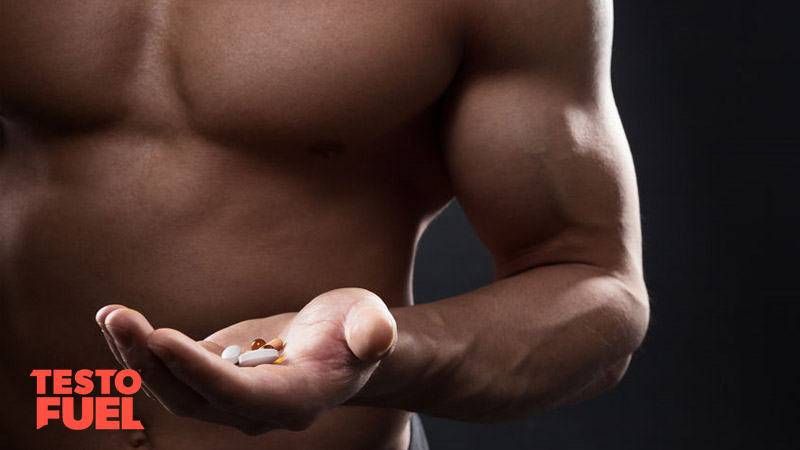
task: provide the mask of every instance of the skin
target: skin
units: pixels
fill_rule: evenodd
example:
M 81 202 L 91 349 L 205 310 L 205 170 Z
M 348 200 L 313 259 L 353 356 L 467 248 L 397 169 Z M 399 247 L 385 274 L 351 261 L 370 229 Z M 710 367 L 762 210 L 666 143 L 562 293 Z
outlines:
M 337 2 L 85 1 L 35 2 L 0 0 L 0 290 L 0 332 L 8 350 L 2 353 L 0 393 L 7 403 L 0 416 L 10 446 L 40 448 L 57 441 L 61 448 L 247 448 L 261 444 L 279 448 L 406 449 L 408 442 L 408 410 L 481 423 L 516 419 L 595 396 L 619 382 L 648 325 L 648 301 L 642 273 L 638 201 L 633 167 L 609 82 L 612 4 L 604 0 L 469 1 Z M 140 371 L 153 400 L 137 394 L 133 410 L 146 431 L 69 432 L 55 424 L 34 431 L 32 369 L 118 367 L 115 361 Z M 494 258 L 497 281 L 478 290 L 430 304 L 413 306 L 410 277 L 415 246 L 427 223 L 454 195 Z M 242 369 L 217 358 L 224 345 L 247 345 L 256 337 L 286 341 L 283 363 Z

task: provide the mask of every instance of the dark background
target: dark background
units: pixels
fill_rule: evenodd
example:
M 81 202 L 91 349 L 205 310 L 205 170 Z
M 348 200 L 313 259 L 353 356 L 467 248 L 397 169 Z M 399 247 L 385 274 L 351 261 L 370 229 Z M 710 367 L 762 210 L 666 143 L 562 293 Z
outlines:
M 528 420 L 498 425 L 474 425 L 423 416 L 432 449 L 680 449 L 799 448 L 797 370 L 789 367 L 797 357 L 800 290 L 797 286 L 800 172 L 800 13 L 797 1 L 659 1 L 617 0 L 613 72 L 616 97 L 636 162 L 641 197 L 646 277 L 651 297 L 652 311 L 650 331 L 623 381 L 610 392 L 582 404 L 558 409 Z M 492 280 L 490 257 L 469 227 L 456 204 L 434 222 L 423 238 L 414 275 L 417 301 L 431 301 L 476 288 Z

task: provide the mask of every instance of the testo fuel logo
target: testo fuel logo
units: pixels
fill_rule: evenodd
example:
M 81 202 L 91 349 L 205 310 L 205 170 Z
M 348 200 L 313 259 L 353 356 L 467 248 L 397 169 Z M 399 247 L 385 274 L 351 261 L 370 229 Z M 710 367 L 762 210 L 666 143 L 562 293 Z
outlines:
M 82 369 L 74 372 L 68 369 L 62 370 L 33 370 L 29 376 L 36 377 L 37 415 L 36 425 L 38 430 L 54 421 L 63 423 L 67 428 L 75 430 L 84 430 L 89 428 L 111 430 L 143 430 L 141 422 L 133 419 L 133 396 L 141 387 L 141 378 L 138 372 L 130 369 L 120 370 L 96 370 Z

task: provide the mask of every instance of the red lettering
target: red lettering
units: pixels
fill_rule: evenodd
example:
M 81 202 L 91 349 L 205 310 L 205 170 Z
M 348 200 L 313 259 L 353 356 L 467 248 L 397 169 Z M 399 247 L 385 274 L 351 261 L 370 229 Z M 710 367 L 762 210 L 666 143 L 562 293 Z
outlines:
M 118 392 L 124 395 L 132 395 L 138 392 L 141 386 L 141 379 L 140 375 L 137 371 L 130 369 L 125 369 L 117 373 L 115 380 L 115 386 Z M 131 378 L 132 381 L 131 386 L 125 386 L 124 381 L 125 378 Z
M 52 371 L 50 370 L 45 370 L 39 369 L 37 370 L 33 370 L 30 375 L 36 377 L 37 383 L 36 391 L 37 395 L 42 395 L 46 394 L 46 379 L 51 375 Z
M 53 394 L 58 395 L 68 395 L 72 394 L 71 383 L 71 378 L 72 370 L 53 370 Z
M 107 370 L 96 370 L 94 375 L 100 377 L 101 381 L 101 393 L 105 395 L 110 394 L 110 379 L 116 372 L 116 370 L 111 370 L 105 369 Z
M 86 395 L 91 393 L 94 387 L 94 385 L 91 379 L 93 371 L 86 369 L 81 369 L 76 372 L 74 378 L 75 383 L 78 385 L 74 390 L 74 393 L 80 395 Z
M 108 408 L 112 406 L 120 406 L 120 397 L 97 397 L 95 406 L 96 418 L 95 424 L 96 429 L 120 429 L 120 422 L 108 420 L 114 418 L 119 418 L 119 410 Z
M 49 419 L 58 419 L 59 417 L 60 409 L 49 409 L 50 406 L 60 406 L 60 397 L 37 397 L 37 430 L 48 424 Z
M 121 429 L 138 429 L 140 430 L 144 428 L 140 421 L 133 419 L 133 398 L 129 397 L 123 397 L 121 400 Z
M 64 397 L 62 404 L 62 419 L 65 426 L 70 429 L 75 430 L 84 430 L 91 426 L 94 418 L 93 407 L 93 397 L 84 397 L 81 399 L 82 403 L 82 413 L 80 419 L 76 419 L 75 415 L 74 398 L 70 397 Z
M 61 420 L 66 427 L 72 430 L 84 430 L 90 428 L 94 422 L 94 428 L 101 430 L 116 430 L 120 429 L 137 430 L 145 429 L 142 423 L 133 417 L 133 398 L 128 396 L 136 394 L 141 388 L 142 380 L 140 375 L 136 370 L 126 369 L 118 372 L 114 370 L 96 370 L 80 369 L 73 374 L 72 370 L 33 370 L 29 376 L 36 377 L 37 403 L 37 430 L 48 425 L 50 420 Z M 125 397 L 90 397 L 95 388 L 93 377 L 100 377 L 100 394 L 111 395 L 111 378 L 114 377 L 114 388 Z M 47 391 L 48 378 L 52 376 L 52 389 L 54 396 L 43 396 Z M 82 396 L 78 406 L 76 397 L 61 397 L 55 395 L 70 395 L 74 394 Z

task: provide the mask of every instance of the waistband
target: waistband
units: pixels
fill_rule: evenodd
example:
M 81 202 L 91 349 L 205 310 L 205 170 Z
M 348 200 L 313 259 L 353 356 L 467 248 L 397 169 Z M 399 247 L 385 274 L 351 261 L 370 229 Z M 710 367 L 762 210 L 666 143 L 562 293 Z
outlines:
M 421 420 L 417 413 L 411 415 L 410 424 L 411 435 L 408 450 L 429 450 L 429 446 Z

